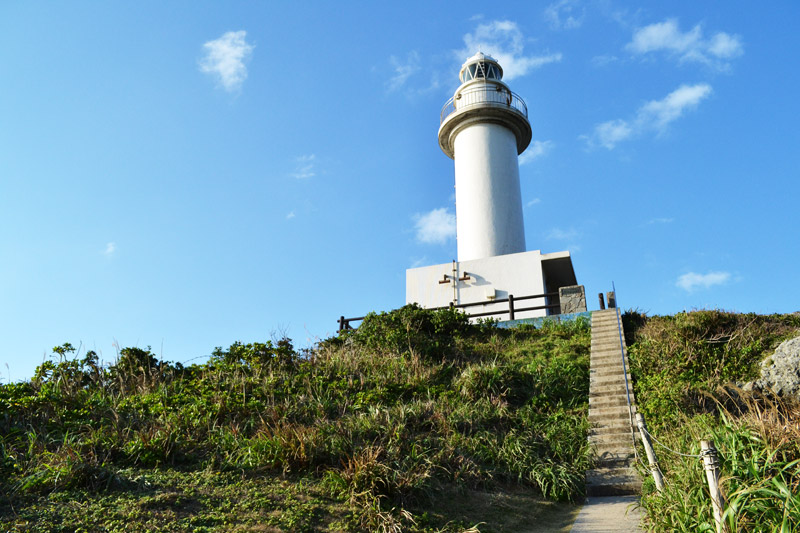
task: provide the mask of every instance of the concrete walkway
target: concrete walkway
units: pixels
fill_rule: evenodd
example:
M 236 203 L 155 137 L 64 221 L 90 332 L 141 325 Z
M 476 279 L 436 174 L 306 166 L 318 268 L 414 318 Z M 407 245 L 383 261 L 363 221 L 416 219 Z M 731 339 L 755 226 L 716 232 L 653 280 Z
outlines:
M 589 497 L 572 526 L 571 533 L 624 533 L 641 531 L 640 524 L 643 512 L 637 507 L 639 500 L 638 496 L 630 495 L 626 496 L 615 496 Z

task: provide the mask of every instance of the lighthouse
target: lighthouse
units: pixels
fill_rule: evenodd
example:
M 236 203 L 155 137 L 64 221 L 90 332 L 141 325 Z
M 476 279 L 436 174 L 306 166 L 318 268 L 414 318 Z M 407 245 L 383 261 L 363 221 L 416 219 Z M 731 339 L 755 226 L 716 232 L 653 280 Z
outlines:
M 495 58 L 480 52 L 466 60 L 459 72 L 460 85 L 441 110 L 438 143 L 442 151 L 455 162 L 455 186 L 457 258 L 450 263 L 407 269 L 406 274 L 406 303 L 417 303 L 426 308 L 457 306 L 475 318 L 525 319 L 586 310 L 583 287 L 577 285 L 570 253 L 566 251 L 543 253 L 539 250 L 527 251 L 521 194 L 518 157 L 531 143 L 532 131 L 525 102 L 503 82 L 503 69 Z
M 479 52 L 464 63 L 459 74 L 461 84 L 442 109 L 438 134 L 439 146 L 446 155 L 455 160 L 455 188 L 458 260 L 463 261 L 523 252 L 526 248 L 519 175 L 518 157 L 530 144 L 532 133 L 524 101 L 502 81 L 503 70 L 494 58 Z

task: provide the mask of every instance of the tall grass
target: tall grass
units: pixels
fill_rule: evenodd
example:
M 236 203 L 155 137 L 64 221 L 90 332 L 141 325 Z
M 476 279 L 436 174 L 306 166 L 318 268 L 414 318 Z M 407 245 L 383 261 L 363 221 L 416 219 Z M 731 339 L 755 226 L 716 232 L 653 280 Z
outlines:
M 489 324 L 473 325 L 462 315 L 449 310 L 433 312 L 409 305 L 399 311 L 367 317 L 359 329 L 321 342 L 313 351 L 297 352 L 288 339 L 218 348 L 207 363 L 187 367 L 158 360 L 149 350 L 125 348 L 112 366 L 101 368 L 92 352 L 78 360 L 69 344 L 55 349 L 55 359 L 42 365 L 30 382 L 0 386 L 0 517 L 1 524 L 11 524 L 21 511 L 45 521 L 37 506 L 51 495 L 78 490 L 97 498 L 111 491 L 142 490 L 132 472 L 183 470 L 306 479 L 351 507 L 352 516 L 342 529 L 381 531 L 430 531 L 419 518 L 443 487 L 489 487 L 498 482 L 520 483 L 554 500 L 575 500 L 582 496 L 584 471 L 589 467 L 587 429 L 589 328 L 586 322 L 507 331 Z
M 637 399 L 653 433 L 670 448 L 688 454 L 699 454 L 699 440 L 711 440 L 719 451 L 722 490 L 728 499 L 723 518 L 731 532 L 800 532 L 800 407 L 795 400 L 745 392 L 735 385 L 755 378 L 759 362 L 782 340 L 800 333 L 800 317 L 792 315 L 757 316 L 711 311 L 699 311 L 668 317 L 647 318 L 639 314 L 626 315 L 626 326 L 634 342 L 629 351 Z M 647 512 L 646 526 L 652 531 L 715 531 L 701 459 L 678 456 L 657 446 L 660 463 L 666 479 L 666 489 L 658 494 L 649 478 L 645 483 L 643 505 Z

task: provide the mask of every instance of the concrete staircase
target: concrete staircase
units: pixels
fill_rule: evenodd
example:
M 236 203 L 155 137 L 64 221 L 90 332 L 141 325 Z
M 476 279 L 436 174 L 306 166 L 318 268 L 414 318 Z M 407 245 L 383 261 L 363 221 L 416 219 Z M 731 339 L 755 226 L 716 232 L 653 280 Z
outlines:
M 641 491 L 641 480 L 632 466 L 635 458 L 631 432 L 631 416 L 628 408 L 622 358 L 626 358 L 624 367 L 628 369 L 627 350 L 621 351 L 618 323 L 618 308 L 592 312 L 592 325 L 589 420 L 591 425 L 589 440 L 595 450 L 595 468 L 586 473 L 587 496 L 613 496 L 637 494 Z M 629 391 L 633 411 L 635 414 L 635 402 L 629 374 L 628 375 Z M 638 442 L 639 437 L 637 429 L 634 434 Z

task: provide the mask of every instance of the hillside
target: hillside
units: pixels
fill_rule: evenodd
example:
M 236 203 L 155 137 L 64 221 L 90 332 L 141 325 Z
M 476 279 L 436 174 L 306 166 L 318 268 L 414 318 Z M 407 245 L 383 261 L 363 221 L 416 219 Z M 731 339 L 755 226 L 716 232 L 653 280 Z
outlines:
M 101 367 L 95 353 L 77 354 L 69 343 L 54 349 L 53 360 L 41 366 L 32 381 L 0 385 L 0 526 L 9 531 L 400 531 L 419 532 L 563 530 L 583 495 L 583 476 L 592 461 L 587 443 L 590 327 L 587 321 L 503 330 L 490 323 L 471 325 L 464 316 L 449 310 L 434 312 L 408 306 L 394 312 L 369 315 L 359 329 L 322 341 L 313 350 L 296 351 L 288 338 L 216 349 L 207 363 L 187 367 L 158 360 L 150 349 L 124 348 L 113 366 Z M 728 518 L 733 531 L 793 531 L 799 529 L 798 486 L 800 482 L 800 412 L 794 402 L 747 393 L 729 385 L 756 377 L 759 362 L 782 340 L 800 332 L 800 317 L 744 315 L 711 310 L 652 318 L 631 311 L 624 316 L 636 398 L 653 434 L 674 450 L 696 455 L 700 438 L 712 438 L 720 450 L 725 489 L 736 506 Z M 668 485 L 660 497 L 646 480 L 642 504 L 648 512 L 646 526 L 653 531 L 703 531 L 712 520 L 698 462 L 657 448 Z
M 149 349 L 125 348 L 114 365 L 101 369 L 92 351 L 76 359 L 70 344 L 54 349 L 55 360 L 42 365 L 30 382 L 0 386 L 0 467 L 2 478 L 1 527 L 15 531 L 400 531 L 462 531 L 490 517 L 492 501 L 529 509 L 516 520 L 532 521 L 554 509 L 547 501 L 579 500 L 589 459 L 587 432 L 589 326 L 586 322 L 507 331 L 489 324 L 472 325 L 459 313 L 407 307 L 388 314 L 370 315 L 357 331 L 323 341 L 314 350 L 298 353 L 287 339 L 217 349 L 206 364 L 185 367 L 157 360 Z M 481 526 L 481 531 L 514 531 L 514 517 L 503 517 L 504 526 Z
M 796 400 L 742 390 L 739 386 L 758 377 L 760 361 L 771 354 L 780 341 L 800 335 L 800 315 L 762 315 L 730 313 L 719 311 L 696 311 L 668 316 L 648 318 L 636 312 L 629 312 L 624 317 L 632 374 L 640 411 L 645 416 L 650 432 L 671 450 L 688 455 L 700 454 L 700 439 L 710 439 L 719 451 L 722 490 L 729 500 L 724 518 L 730 531 L 800 531 L 800 406 Z M 647 512 L 647 526 L 652 531 L 713 531 L 713 519 L 701 459 L 680 456 L 656 444 L 655 448 L 666 480 L 666 490 L 659 496 L 650 479 L 646 477 L 642 504 Z M 650 475 L 646 467 L 640 466 L 643 476 Z

